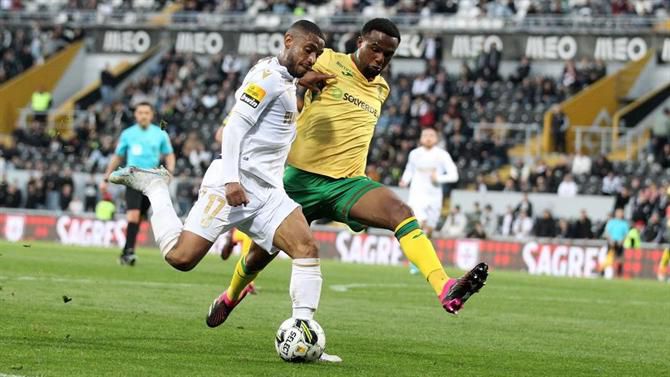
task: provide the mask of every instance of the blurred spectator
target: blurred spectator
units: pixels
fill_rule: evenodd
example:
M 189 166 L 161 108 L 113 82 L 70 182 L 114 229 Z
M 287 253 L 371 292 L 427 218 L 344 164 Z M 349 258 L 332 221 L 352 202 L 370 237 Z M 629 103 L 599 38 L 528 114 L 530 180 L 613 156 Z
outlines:
M 575 222 L 574 227 L 574 232 L 573 237 L 579 239 L 589 239 L 593 238 L 592 224 L 591 220 L 588 216 L 586 210 L 581 210 L 579 219 Z
M 493 208 L 490 204 L 486 204 L 482 213 L 479 221 L 481 224 L 485 233 L 488 235 L 493 235 L 497 234 L 498 222 L 497 215 L 493 212 Z
M 50 92 L 46 90 L 45 86 L 41 86 L 32 94 L 31 101 L 31 109 L 33 112 L 33 116 L 35 121 L 46 125 L 48 113 L 52 105 L 52 96 Z
M 26 191 L 26 203 L 25 208 L 30 209 L 43 209 L 45 206 L 45 196 L 44 187 L 41 178 L 37 178 L 33 176 L 29 180 L 27 184 Z
M 114 77 L 109 69 L 110 67 L 108 63 L 106 63 L 104 68 L 100 74 L 100 84 L 101 82 L 100 90 L 101 98 L 103 104 L 108 105 L 113 101 L 114 81 Z
M 103 221 L 112 220 L 114 217 L 116 211 L 116 207 L 113 202 L 111 194 L 108 192 L 104 192 L 102 196 L 102 200 L 96 204 L 95 210 L 96 218 Z
M 57 165 L 52 165 L 44 179 L 45 183 L 46 198 L 46 208 L 49 210 L 61 210 L 60 199 L 60 184 L 59 169 Z
M 512 228 L 514 220 L 514 211 L 511 206 L 508 206 L 506 212 L 503 217 L 502 219 L 501 230 L 501 235 L 505 236 L 506 237 L 511 236 L 514 234 L 512 233 L 513 229 Z
M 493 174 L 492 183 L 488 185 L 487 189 L 493 191 L 503 191 L 504 187 L 504 185 L 501 181 L 500 174 L 496 171 L 497 172 Z
M 520 62 L 515 71 L 515 73 L 510 76 L 510 81 L 516 84 L 520 83 L 529 76 L 531 68 L 530 61 L 527 56 L 523 56 Z
M 84 200 L 84 211 L 89 212 L 94 212 L 95 210 L 96 204 L 98 200 L 98 186 L 94 175 L 90 175 L 87 180 L 84 190 L 85 199 Z
M 521 201 L 516 207 L 513 213 L 515 217 L 518 216 L 522 212 L 526 213 L 526 215 L 532 217 L 533 215 L 533 206 L 531 202 L 529 200 L 528 194 L 524 193 Z
M 616 194 L 614 209 L 614 210 L 619 209 L 624 209 L 628 204 L 631 198 L 630 190 L 626 187 L 622 187 L 621 191 L 620 192 Z
M 562 111 L 559 105 L 553 105 L 552 110 L 551 129 L 556 151 L 561 153 L 565 153 L 566 149 L 566 135 L 570 125 L 568 119 Z
M 556 236 L 557 232 L 556 225 L 556 221 L 549 210 L 545 209 L 542 214 L 542 217 L 536 220 L 533 231 L 534 235 L 538 237 L 552 238 Z
M 467 225 L 467 220 L 466 216 L 462 213 L 459 205 L 455 205 L 447 217 L 441 232 L 443 236 L 456 238 L 465 236 L 465 232 Z
M 16 184 L 10 184 L 7 186 L 6 193 L 4 199 L 4 206 L 10 208 L 21 208 L 22 200 L 22 194 Z
M 478 174 L 476 178 L 476 191 L 480 192 L 481 193 L 486 193 L 488 189 L 488 188 L 484 179 L 484 177 L 482 174 Z
M 73 186 L 70 184 L 65 184 L 61 187 L 60 198 L 60 209 L 64 211 L 68 210 L 73 199 Z
M 578 193 L 578 187 L 576 183 L 575 183 L 571 174 L 567 174 L 564 178 L 562 182 L 559 184 L 557 194 L 561 197 L 575 197 Z
M 644 228 L 641 234 L 642 242 L 648 242 L 659 243 L 663 242 L 663 236 L 665 232 L 665 227 L 661 224 L 661 220 L 658 213 L 654 212 L 651 216 L 648 223 Z
M 596 176 L 601 177 L 605 177 L 612 169 L 612 164 L 605 155 L 600 155 L 595 161 L 592 165 L 591 173 Z
M 602 185 L 602 189 L 601 191 L 603 195 L 615 195 L 621 190 L 622 186 L 622 181 L 620 176 L 615 176 L 613 171 L 611 171 L 603 178 Z
M 512 231 L 515 238 L 520 239 L 526 239 L 530 237 L 533 229 L 533 220 L 529 217 L 525 211 L 521 211 L 518 216 L 513 222 L 512 227 Z
M 573 233 L 574 233 L 569 223 L 566 219 L 561 218 L 558 222 L 558 227 L 556 237 L 563 239 L 568 239 L 575 238 Z
M 486 239 L 487 235 L 482 225 L 478 220 L 474 225 L 473 229 L 469 231 L 466 237 L 468 238 L 477 239 Z
M 581 153 L 579 150 L 574 157 L 572 163 L 572 168 L 571 170 L 573 175 L 583 175 L 591 173 L 592 163 L 591 158 Z

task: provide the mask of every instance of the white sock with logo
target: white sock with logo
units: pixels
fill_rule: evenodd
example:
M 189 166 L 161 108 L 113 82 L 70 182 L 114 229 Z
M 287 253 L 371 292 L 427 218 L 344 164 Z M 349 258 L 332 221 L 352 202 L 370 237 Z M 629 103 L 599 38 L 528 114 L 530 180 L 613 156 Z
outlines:
M 147 188 L 145 194 L 150 199 L 152 210 L 151 223 L 154 235 L 164 258 L 170 252 L 177 242 L 184 226 L 174 210 L 167 184 L 162 181 L 154 181 Z
M 320 258 L 301 258 L 293 260 L 290 287 L 290 295 L 292 300 L 293 310 L 293 317 L 301 319 L 312 319 L 319 303 L 322 283 L 322 279 L 320 267 Z

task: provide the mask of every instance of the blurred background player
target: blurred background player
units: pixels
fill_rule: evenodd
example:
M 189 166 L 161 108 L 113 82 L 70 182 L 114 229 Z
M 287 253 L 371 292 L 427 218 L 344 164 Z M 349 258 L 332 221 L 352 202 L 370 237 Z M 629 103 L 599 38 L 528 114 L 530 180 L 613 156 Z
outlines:
M 610 219 L 606 224 L 605 229 L 605 236 L 608 242 L 608 251 L 605 262 L 601 268 L 601 271 L 606 279 L 612 279 L 616 270 L 618 276 L 621 276 L 623 271 L 622 262 L 624 251 L 624 246 L 623 244 L 629 231 L 629 224 L 624 218 L 624 213 L 623 209 L 616 209 L 614 218 Z
M 297 135 L 290 152 L 284 178 L 284 186 L 288 195 L 300 205 L 308 221 L 325 218 L 344 223 L 356 232 L 373 226 L 394 231 L 403 252 L 410 261 L 415 264 L 434 290 L 443 308 L 449 313 L 456 314 L 467 300 L 485 284 L 488 266 L 482 262 L 459 279 L 448 278 L 431 242 L 423 232 L 411 209 L 390 189 L 366 176 L 365 171 L 369 148 L 382 107 L 390 92 L 387 82 L 381 75 L 390 62 L 400 43 L 400 31 L 389 19 L 375 18 L 365 23 L 357 40 L 357 51 L 346 55 L 327 48 L 314 65 L 313 71 L 335 76 L 321 91 L 312 90 L 308 93 L 298 95 L 299 114 Z M 272 260 L 255 242 L 247 258 L 255 262 L 253 269 L 257 273 Z
M 438 136 L 436 130 L 432 128 L 426 128 L 422 130 L 418 147 L 409 153 L 408 161 L 400 182 L 400 187 L 409 187 L 409 196 L 408 203 L 427 237 L 431 237 L 440 216 L 443 203 L 443 184 L 457 182 L 459 177 L 458 170 L 449 153 L 445 150 L 436 146 L 438 142 Z M 410 264 L 410 272 L 417 275 L 420 271 L 415 265 Z
M 125 161 L 125 166 L 149 169 L 159 167 L 161 156 L 165 158 L 165 164 L 169 172 L 173 172 L 175 167 L 175 158 L 168 134 L 158 126 L 152 123 L 154 115 L 152 104 L 145 102 L 141 102 L 136 105 L 134 113 L 136 123 L 122 132 L 114 154 L 107 167 L 101 187 L 101 192 L 105 193 L 107 189 L 107 184 L 111 173 L 117 169 Z M 142 218 L 146 216 L 151 203 L 147 197 L 137 190 L 127 187 L 125 196 L 126 200 L 126 215 L 128 224 L 126 231 L 126 243 L 122 251 L 119 261 L 122 265 L 128 265 L 132 266 L 136 263 L 135 246 L 136 240 Z

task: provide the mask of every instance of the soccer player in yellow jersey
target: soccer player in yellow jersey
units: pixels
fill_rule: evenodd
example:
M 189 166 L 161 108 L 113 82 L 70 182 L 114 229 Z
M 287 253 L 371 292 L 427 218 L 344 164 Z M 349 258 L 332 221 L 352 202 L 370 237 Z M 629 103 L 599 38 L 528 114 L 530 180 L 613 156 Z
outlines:
M 351 56 L 326 49 L 313 66 L 315 73 L 334 75 L 334 79 L 328 80 L 321 91 L 311 90 L 304 93 L 304 103 L 297 121 L 297 135 L 288 158 L 288 166 L 284 175 L 284 187 L 288 195 L 301 206 L 308 223 L 322 217 L 345 223 L 356 232 L 370 226 L 394 231 L 406 258 L 417 266 L 434 290 L 446 312 L 456 314 L 470 296 L 484 286 L 488 273 L 488 265 L 481 263 L 458 279 L 448 277 L 430 241 L 422 231 L 410 208 L 391 190 L 365 176 L 366 161 L 369 147 L 382 107 L 390 91 L 389 86 L 380 74 L 386 68 L 398 47 L 401 38 L 398 29 L 390 20 L 378 18 L 365 23 L 357 43 L 357 49 Z M 253 274 L 247 278 L 236 276 L 232 279 L 229 291 L 239 292 L 272 258 L 254 244 L 244 263 Z M 298 97 L 300 109 L 301 93 Z

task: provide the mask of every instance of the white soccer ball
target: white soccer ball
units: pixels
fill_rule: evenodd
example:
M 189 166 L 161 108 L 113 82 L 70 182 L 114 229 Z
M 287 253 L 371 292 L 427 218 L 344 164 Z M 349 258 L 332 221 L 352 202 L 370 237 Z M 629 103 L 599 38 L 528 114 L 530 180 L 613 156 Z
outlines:
M 321 326 L 314 320 L 306 320 L 294 318 L 289 318 L 281 324 L 276 334 L 275 345 L 278 355 L 284 360 L 290 362 L 308 362 L 318 360 L 324 352 L 326 344 L 325 334 Z

